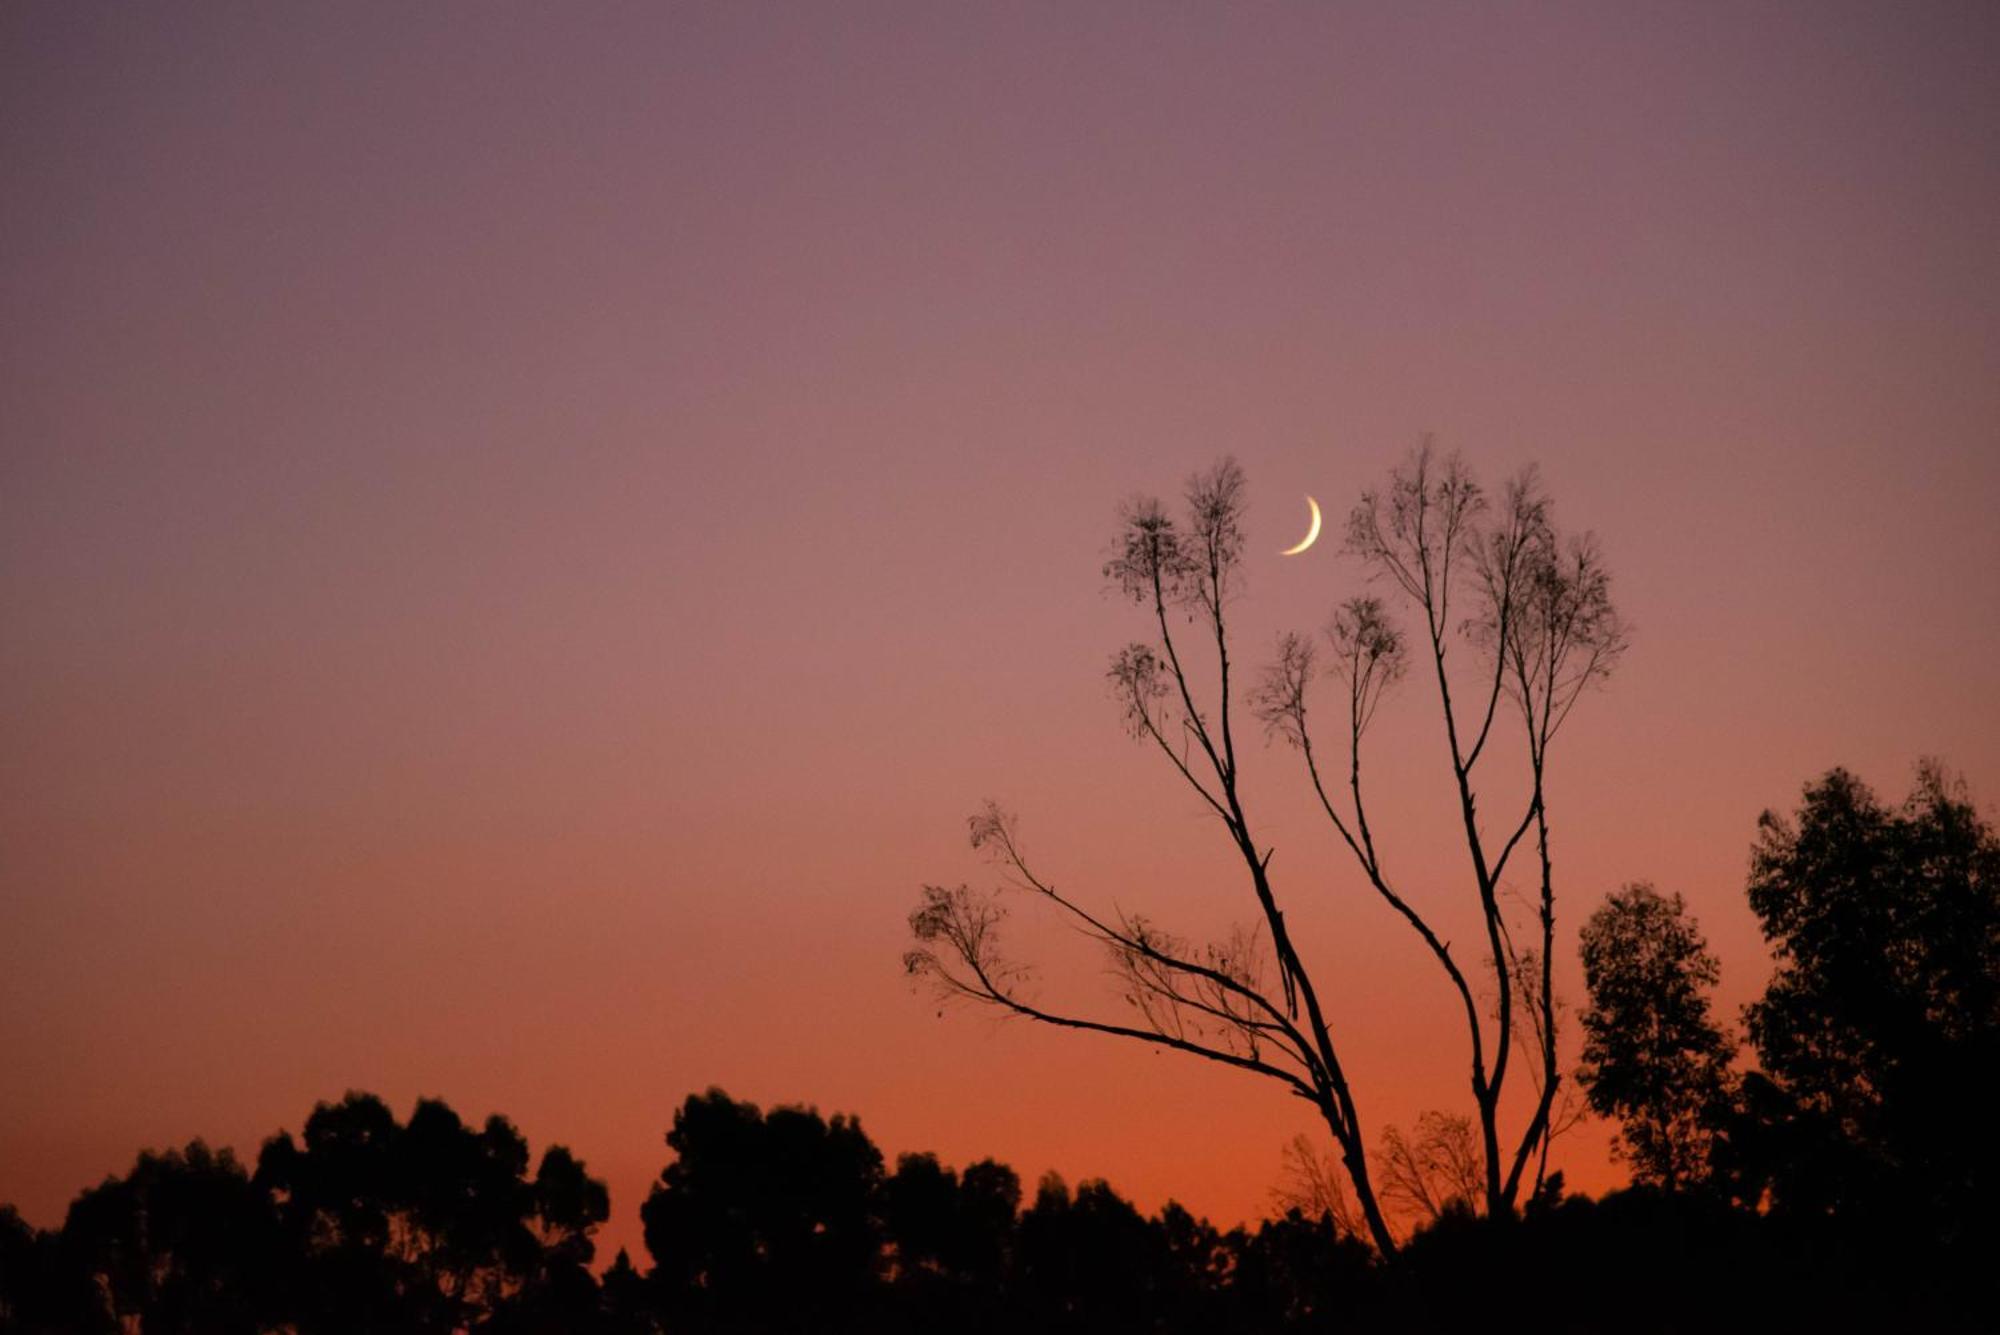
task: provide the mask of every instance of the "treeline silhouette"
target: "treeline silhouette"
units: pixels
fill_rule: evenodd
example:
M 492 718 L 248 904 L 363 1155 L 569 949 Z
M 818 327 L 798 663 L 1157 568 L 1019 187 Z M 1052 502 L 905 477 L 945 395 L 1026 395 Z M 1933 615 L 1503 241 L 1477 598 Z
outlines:
M 1184 1332 L 1445 1331 L 1470 1327 L 1563 1331 L 1848 1330 L 1881 1321 L 1901 1329 L 1981 1329 L 1989 1280 L 1890 1221 L 1747 1211 L 1718 1196 L 1636 1188 L 1595 1200 L 1548 1191 L 1515 1220 L 1449 1210 L 1385 1265 L 1365 1243 L 1299 1211 L 1224 1232 L 1172 1203 L 1148 1217 L 1101 1180 L 1071 1187 L 1049 1174 L 1028 1194 L 1012 1167 L 987 1159 L 956 1171 L 929 1154 L 903 1154 L 891 1169 L 856 1120 L 797 1107 L 761 1109 L 715 1090 L 686 1099 L 667 1138 L 676 1155 L 640 1210 L 654 1265 L 643 1271 L 623 1252 L 596 1277 L 592 1234 L 608 1215 L 607 1191 L 562 1147 L 547 1149 L 532 1174 L 524 1139 L 503 1117 L 474 1130 L 438 1100 L 420 1101 L 405 1124 L 371 1094 L 316 1107 L 299 1142 L 282 1133 L 267 1142 L 253 1170 L 198 1141 L 179 1151 L 141 1154 L 132 1171 L 81 1194 L 60 1230 L 38 1232 L 0 1208 L 0 1331 L 204 1335 L 492 1332 L 652 1335 L 659 1332 Z M 1492 1284 L 1518 1289 L 1518 1305 L 1492 1310 Z
M 1721 972 L 1682 900 L 1637 883 L 1609 896 L 1583 926 L 1581 944 L 1588 999 L 1581 1078 L 1594 1109 L 1621 1123 L 1622 1153 L 1639 1181 L 1725 1200 L 1745 1210 L 1875 1227 L 1971 1266 L 1988 1266 L 1995 1235 L 1991 1207 L 2000 1188 L 2000 1138 L 1993 1133 L 1993 1089 L 2000 1078 L 2000 842 L 1960 781 L 1926 761 L 1903 803 L 1889 806 L 1850 773 L 1836 768 L 1807 786 L 1795 816 L 1762 815 L 1746 890 L 1775 962 L 1763 994 L 1742 1015 L 1754 1065 L 1742 1071 L 1738 1042 L 1710 1014 L 1706 993 Z
M 672 1155 L 640 1209 L 650 1267 L 621 1254 L 599 1275 L 594 1237 L 611 1210 L 606 1187 L 561 1145 L 535 1155 L 504 1116 L 472 1127 L 440 1100 L 421 1099 L 403 1122 L 377 1097 L 353 1092 L 264 1143 L 253 1167 L 202 1143 L 140 1156 L 130 1172 L 81 1193 L 59 1229 L 41 1232 L 0 1206 L 0 1335 L 220 1335 L 474 1332 L 594 1335 L 901 1335 L 905 1332 L 1235 1332 L 1991 1330 L 2000 1307 L 1995 1245 L 2000 1146 L 1991 1122 L 2000 1056 L 2000 842 L 1962 787 L 1927 765 L 1907 801 L 1891 808 L 1839 769 L 1808 786 L 1796 817 L 1763 817 L 1747 890 L 1777 965 L 1763 996 L 1744 1012 L 1753 1070 L 1706 1000 L 1720 970 L 1681 900 L 1639 884 L 1609 895 L 1581 932 L 1588 1000 L 1581 1081 L 1599 1111 L 1618 1120 L 1637 1186 L 1596 1199 L 1566 1195 L 1556 1172 L 1521 1210 L 1477 1212 L 1478 1193 L 1452 1172 L 1410 1188 L 1433 1207 L 1388 1260 L 1339 1204 L 1335 1177 L 1279 1217 L 1223 1231 L 1172 1203 L 1147 1216 L 1105 1183 L 1045 1177 L 1029 1192 L 1014 1169 L 989 1158 L 957 1170 L 924 1153 L 887 1161 L 856 1119 L 800 1107 L 759 1108 L 714 1089 L 685 1099 L 665 1137 Z

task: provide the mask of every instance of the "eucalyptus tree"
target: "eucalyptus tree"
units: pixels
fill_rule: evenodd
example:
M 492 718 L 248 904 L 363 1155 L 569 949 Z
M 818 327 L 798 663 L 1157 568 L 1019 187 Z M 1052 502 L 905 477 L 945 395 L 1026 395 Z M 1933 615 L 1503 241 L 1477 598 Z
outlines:
M 1405 675 L 1410 641 L 1380 597 L 1352 597 L 1335 610 L 1322 647 L 1299 634 L 1282 638 L 1275 661 L 1245 690 L 1228 623 L 1242 579 L 1244 475 L 1232 459 L 1190 479 L 1178 520 L 1154 499 L 1128 505 L 1104 577 L 1144 617 L 1148 634 L 1114 654 L 1108 676 L 1132 736 L 1158 752 L 1222 830 L 1248 893 L 1249 923 L 1221 941 L 1193 942 L 1125 909 L 1098 909 L 1059 889 L 1027 860 L 1013 817 L 993 803 L 970 820 L 972 842 L 1000 864 L 1007 884 L 992 893 L 927 885 L 910 921 L 914 942 L 904 966 L 945 993 L 1048 1024 L 1171 1048 L 1274 1081 L 1313 1107 L 1334 1139 L 1368 1235 L 1385 1255 L 1397 1250 L 1372 1177 L 1359 1102 L 1340 1054 L 1336 1022 L 1284 914 L 1271 857 L 1244 797 L 1242 711 L 1303 754 L 1306 780 L 1365 883 L 1424 943 L 1464 1009 L 1484 1208 L 1510 1213 L 1530 1163 L 1539 1177 L 1560 1075 L 1551 977 L 1555 896 L 1544 782 L 1553 741 L 1585 689 L 1610 671 L 1626 643 L 1597 547 L 1590 538 L 1562 539 L 1532 470 L 1506 486 L 1496 508 L 1458 459 L 1438 459 L 1427 443 L 1349 516 L 1347 549 L 1418 615 L 1418 642 L 1433 668 L 1456 798 L 1450 824 L 1461 828 L 1469 858 L 1471 902 L 1483 923 L 1484 959 L 1466 963 L 1392 875 L 1364 797 L 1362 743 L 1383 696 Z M 1121 1016 L 1082 1014 L 1043 1005 L 1028 988 L 1029 966 L 1007 953 L 1001 940 L 1009 893 L 1039 901 L 1105 950 L 1126 1008 Z M 1482 761 L 1498 753 L 1503 704 L 1518 716 L 1522 809 L 1493 835 L 1478 817 Z M 1322 766 L 1309 705 L 1322 675 L 1341 683 L 1346 783 L 1337 789 Z M 1502 888 L 1511 860 L 1525 847 L 1536 868 L 1536 920 L 1530 942 L 1517 947 Z M 1500 1122 L 1510 1051 L 1525 1046 L 1535 1062 L 1532 1110 L 1519 1131 L 1503 1138 Z M 1328 893 L 1340 883 L 1320 869 L 1287 894 Z M 1465 704 L 1457 693 L 1459 652 L 1473 657 L 1472 688 Z
M 130 1172 L 83 1191 L 70 1206 L 56 1251 L 38 1258 L 56 1272 L 43 1278 L 70 1309 L 55 1313 L 47 1328 L 227 1335 L 252 1335 L 272 1327 L 283 1311 L 283 1293 L 271 1276 L 285 1257 L 275 1238 L 276 1218 L 271 1203 L 228 1149 L 214 1150 L 198 1139 L 182 1150 L 140 1153 Z M 0 1311 L 0 1330 L 13 1330 Z
M 608 1216 L 608 1192 L 565 1147 L 548 1146 L 531 1175 L 528 1143 L 509 1120 L 496 1114 L 475 1129 L 439 1099 L 420 1099 L 404 1123 L 375 1095 L 351 1091 L 338 1103 L 317 1104 L 298 1139 L 283 1131 L 264 1142 L 252 1182 L 271 1212 L 272 1243 L 284 1258 L 274 1278 L 290 1309 L 287 1327 L 307 1335 L 368 1330 L 575 1329 L 597 1297 L 588 1269 L 595 1255 L 593 1233 Z
M 670 1329 L 753 1331 L 869 1329 L 885 1260 L 883 1228 L 877 1212 L 884 1181 L 882 1155 L 856 1119 L 799 1107 L 760 1108 L 714 1089 L 688 1098 L 676 1112 L 666 1139 L 675 1156 L 640 1207 L 645 1241 L 656 1262 L 650 1277 Z
M 1991 1201 L 2000 1181 L 2000 1155 L 1991 1132 L 1992 1099 L 1975 1093 L 2000 1065 L 2000 836 L 1960 780 L 1933 761 L 1920 764 L 1912 791 L 1900 805 L 1888 805 L 1851 773 L 1836 768 L 1806 787 L 1796 816 L 1763 813 L 1754 847 L 1747 895 L 1774 956 L 1774 975 L 1744 1018 L 1761 1070 L 1745 1078 L 1745 1112 L 1732 1130 L 1731 1156 L 1741 1169 L 1764 1178 L 1780 1208 L 1868 1214 L 1948 1239 L 1992 1238 Z
M 1633 883 L 1612 894 L 1588 917 L 1580 936 L 1580 951 L 1589 1001 L 1581 1019 L 1585 1040 L 1579 1074 L 1594 1111 L 1621 1120 L 1621 1152 L 1638 1180 L 1675 1190 L 1706 1178 L 1714 1128 L 1732 1093 L 1729 1066 L 1735 1046 L 1711 1017 L 1708 993 L 1720 979 L 1719 965 L 1680 895 L 1664 896 L 1647 883 Z
M 1548 768 L 1555 739 L 1586 690 L 1609 675 L 1625 650 L 1628 632 L 1610 597 L 1610 579 L 1594 535 L 1561 535 L 1536 471 L 1530 467 L 1503 487 L 1497 507 L 1457 455 L 1439 459 L 1427 442 L 1378 490 L 1366 491 L 1348 518 L 1347 547 L 1420 623 L 1414 638 L 1395 623 L 1383 598 L 1357 595 L 1343 603 L 1326 630 L 1333 676 L 1345 686 L 1345 785 L 1322 770 L 1309 724 L 1308 693 L 1316 674 L 1318 646 L 1301 636 L 1286 637 L 1258 695 L 1257 707 L 1267 724 L 1300 751 L 1319 804 L 1368 883 L 1421 939 L 1455 992 L 1463 1010 L 1488 1212 L 1511 1212 L 1530 1164 L 1539 1188 L 1559 1106 L 1558 1013 L 1552 974 L 1556 899 L 1547 797 Z M 1385 693 L 1405 675 L 1413 639 L 1433 683 L 1470 879 L 1486 946 L 1477 985 L 1438 928 L 1391 874 L 1369 816 L 1363 781 L 1363 740 Z M 1515 778 L 1526 791 L 1515 816 L 1489 832 L 1478 814 L 1482 789 L 1501 752 L 1503 704 L 1516 716 Z M 1507 870 L 1532 834 L 1533 944 L 1517 945 L 1503 892 Z M 1511 1055 L 1518 1045 L 1531 1059 L 1531 1113 L 1517 1135 L 1503 1141 L 1501 1116 Z M 1483 991 L 1493 999 L 1485 1019 L 1477 999 Z

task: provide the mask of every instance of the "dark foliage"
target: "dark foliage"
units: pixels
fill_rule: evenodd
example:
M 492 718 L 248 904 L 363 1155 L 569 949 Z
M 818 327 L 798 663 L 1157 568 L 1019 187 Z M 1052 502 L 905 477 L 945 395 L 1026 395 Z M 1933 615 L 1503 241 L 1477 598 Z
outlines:
M 735 1102 L 718 1090 L 686 1100 L 666 1138 L 676 1157 L 640 1210 L 648 1247 L 657 1261 L 653 1276 L 663 1312 L 682 1324 L 727 1331 L 844 1330 L 863 1328 L 883 1264 L 882 1230 L 874 1208 L 882 1180 L 882 1156 L 856 1122 L 836 1115 L 830 1123 L 806 1108 L 777 1108 L 765 1117 L 754 1104 Z
M 338 1333 L 589 1331 L 600 1316 L 591 1234 L 609 1213 L 607 1189 L 561 1146 L 547 1149 L 531 1178 L 526 1142 L 503 1117 L 474 1131 L 442 1102 L 422 1100 L 404 1125 L 373 1095 L 350 1094 L 338 1104 L 320 1104 L 306 1122 L 302 1144 L 283 1131 L 264 1144 L 255 1174 L 198 1141 L 179 1151 L 141 1153 L 131 1173 L 81 1193 L 58 1233 L 34 1234 L 10 1210 L 0 1215 L 0 1333 L 140 1332 L 144 1335 L 254 1335 L 259 1332 Z
M 61 1237 L 62 1250 L 84 1261 L 90 1325 L 115 1330 L 120 1322 L 137 1318 L 147 1332 L 171 1332 L 175 1335 L 251 1335 L 273 1309 L 272 1270 L 284 1253 L 273 1245 L 271 1204 L 227 1150 L 215 1152 L 198 1140 L 181 1151 L 140 1154 L 131 1173 L 83 1192 L 71 1206 Z
M 989 1159 L 978 1162 L 959 1175 L 929 1154 L 901 1156 L 895 1173 L 883 1185 L 879 1208 L 893 1264 L 892 1275 L 904 1319 L 915 1328 L 972 1331 L 993 1329 L 993 1298 L 1007 1280 L 1021 1192 L 1018 1178 L 1012 1169 Z
M 1927 1236 L 1941 1246 L 1976 1248 L 1993 1239 L 1992 1195 L 2000 1183 L 2000 1146 L 1991 1133 L 1991 1099 L 1980 1092 L 2000 1069 L 2000 841 L 1962 789 L 1927 764 L 1901 807 L 1887 807 L 1850 773 L 1835 769 L 1807 789 L 1797 817 L 1762 816 L 1748 894 L 1773 949 L 1777 968 L 1764 996 L 1745 1013 L 1761 1071 L 1745 1080 L 1742 1103 L 1717 1154 L 1739 1199 L 1792 1212 L 1874 1220 L 1886 1234 Z
M 594 1233 L 609 1213 L 605 1189 L 560 1145 L 532 1163 L 525 1139 L 501 1116 L 473 1128 L 440 1101 L 420 1100 L 404 1124 L 376 1097 L 352 1093 L 264 1144 L 254 1173 L 204 1144 L 139 1156 L 131 1171 L 80 1194 L 60 1231 L 39 1232 L 0 1206 L 0 1335 L 345 1335 L 717 1335 L 1086 1332 L 1098 1335 L 1512 1330 L 1599 1332 L 1990 1329 L 2000 1292 L 1991 1263 L 1997 1152 L 1985 1095 L 2000 1049 L 2000 843 L 1963 793 L 1927 767 L 1909 801 L 1891 810 L 1841 770 L 1808 788 L 1797 819 L 1763 818 L 1749 894 L 1777 956 L 1772 984 L 1746 1017 L 1762 1068 L 1717 1093 L 1724 1046 L 1700 996 L 1716 969 L 1678 901 L 1630 889 L 1585 931 L 1594 1005 L 1592 1088 L 1656 1150 L 1652 1184 L 1593 1200 L 1564 1197 L 1559 1172 L 1545 1179 L 1520 1212 L 1475 1214 L 1470 1189 L 1444 1192 L 1430 1220 L 1387 1261 L 1328 1206 L 1224 1232 L 1173 1204 L 1148 1217 L 1103 1182 L 1044 1177 L 1026 1208 L 1014 1170 L 988 1159 L 957 1171 L 927 1154 L 904 1154 L 892 1171 L 854 1118 L 737 1102 L 718 1090 L 686 1099 L 665 1139 L 674 1156 L 640 1210 L 654 1265 L 644 1272 L 622 1253 L 596 1278 Z M 1712 1136 L 1712 1179 L 1689 1169 Z
M 202 1148 L 142 1157 L 132 1173 L 83 1194 L 61 1231 L 41 1234 L 0 1208 L 0 1334 L 181 1331 L 536 1332 L 541 1335 L 716 1335 L 747 1331 L 1036 1332 L 1172 1335 L 1459 1331 L 1470 1327 L 1578 1332 L 1982 1329 L 1993 1287 L 1983 1265 L 1962 1264 L 1913 1235 L 1896 1237 L 1828 1215 L 1748 1212 L 1720 1197 L 1637 1188 L 1598 1200 L 1563 1198 L 1555 1178 L 1519 1218 L 1493 1220 L 1451 1208 L 1386 1264 L 1366 1243 L 1300 1211 L 1225 1233 L 1172 1204 L 1147 1217 L 1105 1183 L 1044 1178 L 1026 1209 L 1013 1171 L 988 1159 L 957 1173 L 928 1155 L 904 1155 L 891 1175 L 855 1121 L 794 1108 L 762 1111 L 715 1091 L 688 1099 L 674 1121 L 675 1159 L 647 1204 L 646 1221 L 659 1263 L 643 1274 L 622 1251 L 598 1280 L 584 1267 L 603 1192 L 567 1154 L 551 1149 L 533 1180 L 512 1127 L 468 1129 L 439 1104 L 421 1106 L 404 1127 L 366 1095 L 320 1108 L 300 1147 L 281 1136 L 270 1142 L 271 1172 L 248 1176 L 227 1154 Z M 1496 1317 L 1483 1299 L 1497 1283 L 1540 1296 Z
M 306 1123 L 302 1146 L 284 1132 L 265 1144 L 255 1178 L 270 1202 L 284 1246 L 283 1288 L 302 1297 L 301 1335 L 362 1330 L 535 1329 L 597 1303 L 587 1267 L 595 1254 L 589 1234 L 608 1215 L 608 1194 L 564 1148 L 551 1147 L 531 1179 L 527 1143 L 506 1119 L 494 1115 L 476 1132 L 439 1100 L 419 1100 L 406 1126 L 372 1095 L 350 1094 L 340 1104 L 318 1106 Z
M 1735 1046 L 1712 1020 L 1706 990 L 1716 984 L 1720 969 L 1679 895 L 1665 896 L 1641 882 L 1612 893 L 1584 924 L 1579 944 L 1589 1002 L 1580 1019 L 1585 1038 L 1580 1076 L 1594 1112 L 1621 1120 L 1621 1154 L 1631 1166 L 1635 1180 L 1672 1189 L 1706 1177 L 1713 1127 L 1730 1094 L 1729 1062 Z

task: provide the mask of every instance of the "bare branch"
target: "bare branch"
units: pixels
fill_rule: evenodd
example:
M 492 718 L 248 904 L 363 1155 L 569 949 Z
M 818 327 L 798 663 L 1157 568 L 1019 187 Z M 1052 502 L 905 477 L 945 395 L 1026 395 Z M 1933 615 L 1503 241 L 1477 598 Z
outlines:
M 906 973 L 931 982 L 943 999 L 960 999 L 992 1004 L 1042 1023 L 1121 1037 L 1182 1051 L 1278 1080 L 1306 1099 L 1317 1102 L 1317 1089 L 1298 1075 L 1247 1055 L 1213 1047 L 1168 1033 L 1046 1011 L 1019 995 L 1016 989 L 1028 971 L 1008 960 L 1000 949 L 998 931 L 1005 909 L 961 886 L 954 889 L 925 886 L 920 907 L 910 916 L 910 928 L 918 945 L 903 956 Z
M 1355 597 L 1342 604 L 1330 621 L 1325 633 L 1334 653 L 1331 671 L 1349 687 L 1351 736 L 1355 746 L 1367 728 L 1385 691 L 1402 677 L 1408 664 L 1403 637 L 1389 620 L 1379 598 Z
M 1112 955 L 1115 971 L 1145 991 L 1125 998 L 1150 1019 L 1184 1019 L 1178 1011 L 1193 1010 L 1232 1024 L 1254 1045 L 1267 1035 L 1279 1039 L 1285 1052 L 1316 1080 L 1324 1077 L 1314 1045 L 1285 1012 L 1263 992 L 1259 959 L 1263 946 L 1258 933 L 1238 931 L 1227 944 L 1204 947 L 1203 958 L 1191 958 L 1185 942 L 1155 929 L 1141 917 L 1126 917 L 1115 927 L 1067 897 L 1031 870 L 1021 850 L 1014 817 L 991 801 L 969 821 L 972 846 L 989 850 L 1018 888 L 1038 894 L 1067 914 Z M 1145 1009 L 1152 998 L 1172 1002 L 1178 1012 L 1172 1017 L 1156 1016 Z
M 1383 1199 L 1414 1224 L 1433 1223 L 1453 1209 L 1477 1212 L 1484 1176 L 1477 1134 L 1471 1119 L 1433 1111 L 1421 1113 L 1410 1138 L 1394 1126 L 1384 1127 L 1379 1154 Z
M 1204 802 L 1228 823 L 1232 816 L 1202 780 L 1188 767 L 1185 748 L 1176 749 L 1165 736 L 1170 722 L 1166 717 L 1172 690 L 1165 681 L 1168 670 L 1152 647 L 1134 642 L 1116 654 L 1107 675 L 1124 708 L 1128 728 L 1136 738 L 1152 740 Z M 1179 722 L 1183 737 L 1198 735 L 1198 723 L 1184 716 Z
M 1332 1156 L 1322 1156 L 1309 1136 L 1299 1134 L 1286 1143 L 1282 1151 L 1284 1178 L 1271 1192 L 1273 1203 L 1281 1213 L 1295 1210 L 1308 1219 L 1330 1219 L 1341 1236 L 1362 1236 L 1362 1230 L 1352 1202 L 1340 1179 L 1340 1166 Z

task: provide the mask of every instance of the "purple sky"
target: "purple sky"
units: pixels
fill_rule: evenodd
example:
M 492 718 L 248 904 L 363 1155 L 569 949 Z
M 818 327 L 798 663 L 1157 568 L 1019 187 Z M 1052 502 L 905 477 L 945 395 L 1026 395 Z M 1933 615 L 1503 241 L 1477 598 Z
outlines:
M 1637 642 L 1618 678 L 1576 718 L 1554 777 L 1566 937 L 1599 894 L 1636 877 L 1685 893 L 1724 958 L 1726 1013 L 1757 991 L 1765 968 L 1741 886 L 1755 816 L 1837 762 L 1897 797 L 1921 754 L 1963 770 L 1989 812 L 2000 793 L 2000 8 L 1978 5 L 202 5 L 23 4 L 0 20 L 0 1194 L 41 1224 L 139 1149 L 203 1136 L 243 1151 L 351 1086 L 513 1115 L 533 1141 L 565 1140 L 611 1181 L 622 1243 L 677 1101 L 700 1087 L 858 1111 L 883 1145 L 1107 1175 L 1150 1207 L 1171 1194 L 1228 1222 L 1260 1210 L 1303 1109 L 1255 1084 L 1138 1051 L 933 1010 L 899 976 L 904 919 L 921 882 L 981 878 L 962 817 L 997 795 L 1065 883 L 1202 931 L 1243 911 L 1215 829 L 1121 729 L 1100 674 L 1135 626 L 1096 577 L 1119 501 L 1234 452 L 1252 479 L 1247 658 L 1359 586 L 1333 542 L 1283 563 L 1313 493 L 1335 519 L 1426 431 L 1493 480 L 1539 461 L 1566 523 L 1600 532 Z M 1340 1000 L 1372 1124 L 1458 1104 L 1463 1078 L 1448 993 L 1311 822 L 1289 753 L 1268 751 L 1252 777 Z M 1399 858 L 1456 895 L 1435 719 L 1410 690 L 1384 713 L 1382 772 Z M 1570 1142 L 1572 1180 L 1615 1183 L 1599 1127 Z

